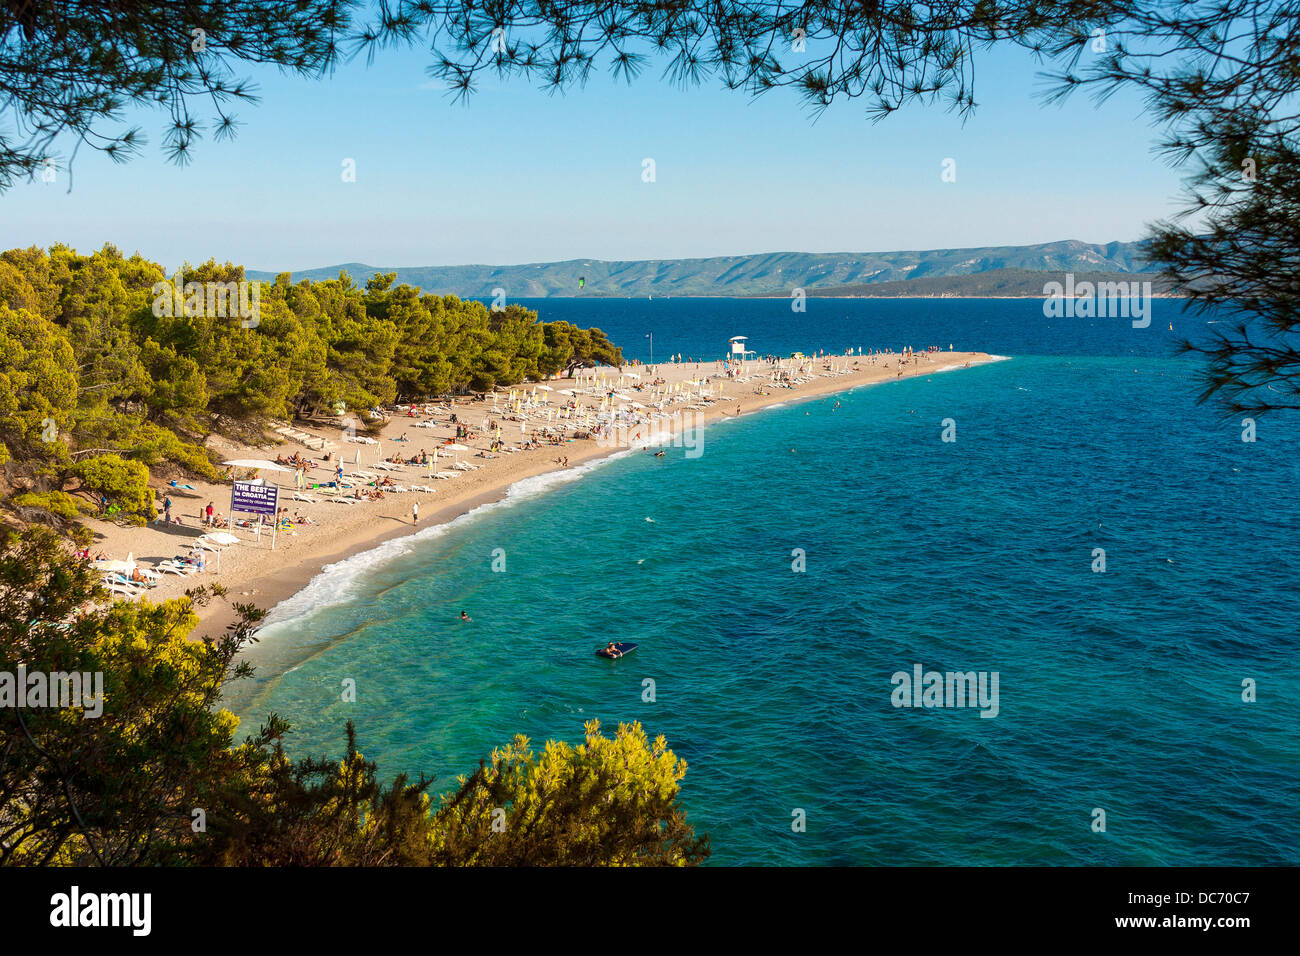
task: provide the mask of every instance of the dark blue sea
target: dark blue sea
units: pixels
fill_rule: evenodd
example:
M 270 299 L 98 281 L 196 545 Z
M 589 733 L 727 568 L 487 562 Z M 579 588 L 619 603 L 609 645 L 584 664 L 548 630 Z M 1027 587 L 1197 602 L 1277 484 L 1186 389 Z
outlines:
M 445 787 L 514 735 L 580 741 L 585 720 L 639 721 L 689 763 L 682 797 L 692 823 L 712 836 L 714 864 L 1240 865 L 1300 863 L 1300 557 L 1296 489 L 1300 420 L 1262 415 L 1248 443 L 1240 419 L 1198 402 L 1200 359 L 1174 354 L 1176 339 L 1210 331 L 1173 301 L 1157 301 L 1151 327 L 1136 330 L 1128 319 L 1046 319 L 1037 300 L 811 300 L 801 315 L 784 300 L 697 299 L 528 301 L 543 317 L 602 327 L 635 358 L 681 354 L 714 360 L 736 334 L 760 354 L 935 345 L 1007 355 L 1006 361 L 806 400 L 707 427 L 699 458 L 672 447 L 663 460 L 638 452 L 519 484 L 505 501 L 334 566 L 275 612 L 251 658 L 261 673 L 230 699 L 249 731 L 272 709 L 294 722 L 290 753 L 340 755 L 346 718 L 357 721 L 361 750 L 387 773 L 431 771 Z M 998 675 L 997 707 L 897 707 L 895 674 L 928 671 Z M 592 649 L 612 638 L 642 645 L 622 662 L 598 661 Z M 342 679 L 357 681 L 356 703 L 340 701 Z M 492 572 L 493 549 L 505 549 L 507 572 Z

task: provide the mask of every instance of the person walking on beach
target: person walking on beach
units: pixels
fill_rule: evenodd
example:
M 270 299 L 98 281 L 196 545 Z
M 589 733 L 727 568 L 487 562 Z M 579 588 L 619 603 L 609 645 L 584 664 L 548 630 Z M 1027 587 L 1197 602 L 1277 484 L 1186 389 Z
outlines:
M 214 509 L 213 504 L 210 500 L 205 509 L 205 524 L 211 526 L 213 519 Z
M 413 503 L 413 526 L 418 526 L 419 514 L 419 509 L 418 500 Z
M 171 519 L 171 513 L 172 501 L 168 495 L 165 495 L 163 500 L 164 514 L 164 523 L 170 523 Z

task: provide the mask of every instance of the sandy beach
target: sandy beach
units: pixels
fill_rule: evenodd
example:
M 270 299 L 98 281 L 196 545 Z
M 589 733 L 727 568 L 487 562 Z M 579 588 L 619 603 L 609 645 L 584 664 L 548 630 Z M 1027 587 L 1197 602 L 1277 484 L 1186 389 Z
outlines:
M 692 429 L 724 417 L 749 414 L 774 404 L 846 390 L 863 385 L 951 371 L 994 360 L 986 352 L 917 352 L 900 366 L 900 355 L 841 355 L 783 361 L 778 365 L 750 359 L 736 379 L 729 380 L 718 362 L 663 363 L 583 372 L 579 376 L 497 390 L 483 399 L 461 398 L 450 404 L 385 410 L 392 418 L 373 436 L 375 443 L 350 441 L 339 425 L 276 423 L 293 435 L 267 433 L 277 440 L 261 445 L 239 445 L 214 435 L 207 443 L 219 460 L 306 458 L 317 465 L 303 475 L 311 501 L 295 500 L 296 474 L 259 472 L 257 476 L 280 486 L 280 506 L 306 519 L 278 532 L 273 550 L 269 527 L 259 535 L 237 525 L 221 529 L 240 541 L 205 554 L 206 570 L 196 574 L 163 573 L 142 598 L 155 602 L 182 596 L 186 589 L 216 582 L 228 589 L 228 596 L 199 610 L 201 623 L 192 636 L 215 636 L 235 618 L 230 603 L 252 603 L 268 610 L 304 587 L 323 567 L 375 546 L 388 539 L 451 520 L 487 502 L 501 499 L 517 481 L 643 445 L 658 430 L 657 444 L 681 443 L 684 428 Z M 229 517 L 231 485 L 178 479 L 179 488 L 157 479 L 160 520 L 143 527 L 123 527 L 94 519 L 87 522 L 97 537 L 91 551 L 119 560 L 131 557 L 142 570 L 192 550 L 204 528 L 203 515 L 209 501 L 217 514 Z M 386 491 L 381 500 L 332 501 L 310 486 L 333 482 L 341 459 L 345 494 L 374 490 L 359 473 L 389 480 L 406 491 Z M 622 414 L 626 425 L 606 428 L 601 438 L 571 438 L 593 420 L 603 400 L 606 414 Z M 524 450 L 526 434 L 548 427 L 565 435 L 564 443 Z M 427 465 L 389 465 L 394 455 L 407 459 L 437 450 L 436 472 L 456 476 L 434 480 Z M 181 523 L 161 522 L 163 495 L 172 498 L 171 515 Z M 514 453 L 488 451 L 498 432 L 488 422 L 500 424 L 500 440 Z M 470 427 L 474 437 L 456 439 L 457 424 Z M 772 383 L 774 375 L 797 381 L 790 388 Z M 419 523 L 413 524 L 413 505 L 419 501 Z M 663 421 L 649 419 L 661 405 Z M 462 447 L 448 450 L 449 440 Z

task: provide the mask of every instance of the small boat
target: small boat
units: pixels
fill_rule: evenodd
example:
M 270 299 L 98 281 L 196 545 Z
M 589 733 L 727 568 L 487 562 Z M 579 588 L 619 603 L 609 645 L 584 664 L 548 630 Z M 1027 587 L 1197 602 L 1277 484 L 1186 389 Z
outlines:
M 613 651 L 605 647 L 600 648 L 595 651 L 596 655 L 610 659 L 616 659 L 619 657 L 625 656 L 639 646 L 637 643 L 621 642 L 615 642 Z

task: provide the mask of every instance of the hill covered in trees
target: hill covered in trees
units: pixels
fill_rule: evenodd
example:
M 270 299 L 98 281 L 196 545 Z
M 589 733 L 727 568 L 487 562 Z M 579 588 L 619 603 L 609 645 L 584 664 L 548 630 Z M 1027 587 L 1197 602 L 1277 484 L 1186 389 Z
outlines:
M 1044 284 L 1049 281 L 1061 282 L 1063 273 L 1015 269 L 996 269 L 963 276 L 923 277 L 914 279 L 809 289 L 806 294 L 810 297 L 1017 297 L 1044 298 Z M 1074 273 L 1076 284 L 1086 281 L 1096 285 L 1115 282 L 1138 283 L 1150 281 L 1153 294 L 1172 294 L 1172 284 L 1159 274 L 1144 272 L 1108 272 L 1080 271 Z
M 599 329 L 584 330 L 565 322 L 539 323 L 537 313 L 514 304 L 495 311 L 482 304 L 395 284 L 393 274 L 372 276 L 363 289 L 345 273 L 326 280 L 291 282 L 287 273 L 261 284 L 249 281 L 242 266 L 209 262 L 169 278 L 159 264 L 106 247 L 90 256 L 59 246 L 0 252 L 0 500 L 23 519 L 65 526 L 88 507 L 89 497 L 107 496 L 137 520 L 153 517 L 148 468 L 166 462 L 198 476 L 216 475 L 203 440 L 214 432 L 248 435 L 272 418 L 360 409 L 400 400 L 513 384 L 583 365 L 621 362 L 621 353 Z
M 1138 243 L 1124 242 L 1097 244 L 1066 240 L 1033 245 L 866 253 L 817 253 L 785 252 L 690 259 L 611 261 L 591 259 L 503 266 L 481 265 L 378 268 L 358 263 L 301 271 L 296 277 L 320 280 L 337 276 L 340 270 L 363 276 L 392 273 L 400 280 L 434 292 L 487 298 L 501 288 L 509 297 L 590 296 L 600 297 L 788 295 L 794 287 L 823 290 L 841 286 L 970 275 L 993 270 L 1016 269 L 1044 272 L 1136 272 L 1146 268 Z M 250 278 L 274 279 L 274 273 L 249 272 Z

